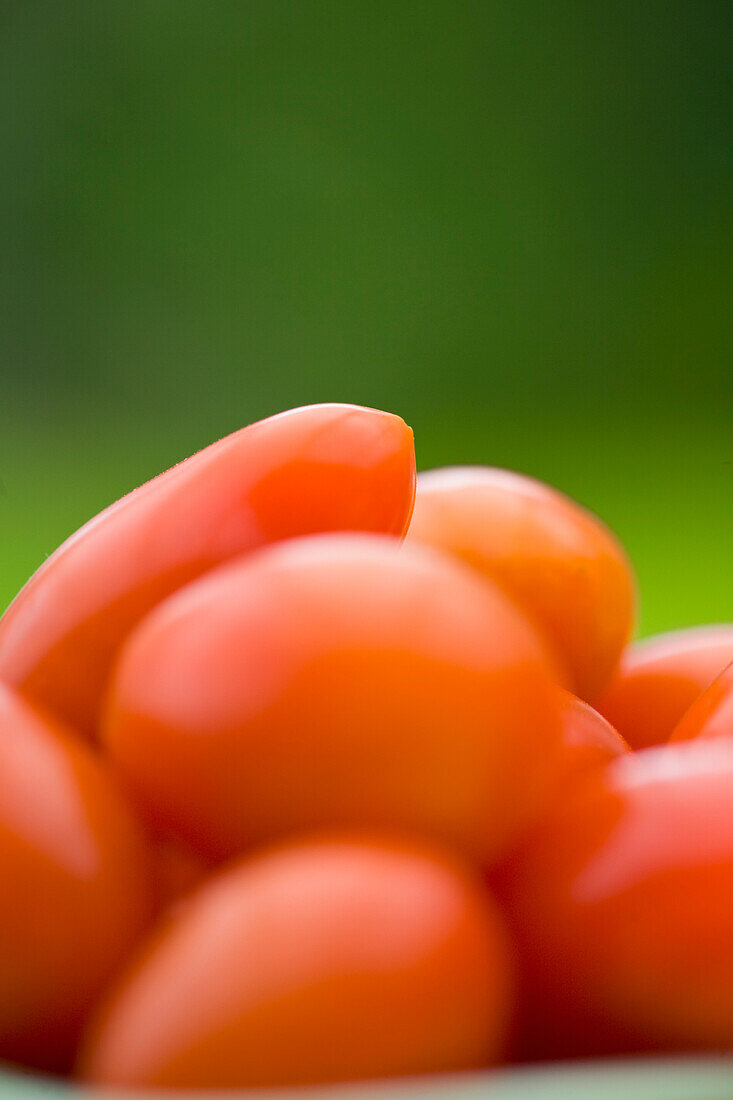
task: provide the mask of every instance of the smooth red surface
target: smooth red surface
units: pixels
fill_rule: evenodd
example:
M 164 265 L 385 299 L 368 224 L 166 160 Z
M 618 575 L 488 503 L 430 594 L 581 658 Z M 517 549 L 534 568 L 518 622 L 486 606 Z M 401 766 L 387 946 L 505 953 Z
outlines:
M 559 767 L 559 706 L 541 639 L 498 588 L 445 554 L 378 536 L 330 535 L 282 543 L 203 578 L 156 609 L 128 641 L 113 680 L 102 734 L 108 753 L 154 828 L 179 836 L 211 858 L 228 858 L 257 843 L 300 830 L 334 826 L 403 827 L 450 841 L 485 861 L 493 859 L 540 806 Z
M 626 755 L 588 776 L 551 809 L 495 884 L 504 902 L 523 968 L 524 1000 L 520 1054 L 525 1057 L 584 1056 L 633 1051 L 733 1050 L 733 743 L 724 739 L 666 746 Z
M 201 857 L 177 841 L 171 840 L 157 840 L 152 843 L 151 861 L 153 873 L 154 895 L 157 907 L 160 911 L 177 902 L 201 883 L 209 871 L 209 866 Z
M 123 639 L 146 612 L 170 593 L 221 562 L 271 541 L 319 531 L 348 529 L 403 535 L 411 514 L 414 492 L 414 457 L 412 433 L 398 416 L 349 405 L 318 405 L 289 411 L 245 428 L 205 449 L 117 502 L 80 530 L 40 567 L 0 621 L 0 678 L 43 704 L 78 729 L 93 735 L 110 666 Z
M 146 842 L 114 783 L 84 744 L 0 684 L 0 1033 L 0 1058 L 48 1069 L 67 1069 L 83 1019 L 142 930 L 151 912 L 151 886 Z
M 87 1040 L 81 1060 L 81 1075 L 89 1083 L 133 1087 L 221 1087 L 288 1085 L 467 1069 L 492 1064 L 501 1055 L 510 1001 L 509 957 L 500 917 L 484 888 L 456 859 L 421 843 L 331 838 L 288 846 L 231 867 L 178 907 L 110 995 Z
M 699 737 L 707 737 L 733 736 L 733 662 L 695 701 L 685 713 L 673 732 L 671 740 L 676 741 L 690 740 Z
M 642 748 L 667 741 L 684 714 L 698 697 L 733 659 L 733 624 L 717 624 L 681 630 L 648 638 L 629 647 L 623 656 L 618 673 L 598 707 L 634 749 Z
M 631 566 L 621 545 L 599 519 L 552 487 L 518 473 L 486 467 L 457 467 L 430 471 L 419 475 L 415 507 L 408 537 L 448 550 L 498 582 L 536 623 L 554 649 L 563 672 L 562 683 L 585 700 L 593 702 L 608 682 L 632 630 L 635 598 Z
M 574 780 L 578 775 L 595 767 L 599 767 L 628 752 L 629 747 L 613 727 L 592 707 L 565 690 L 559 689 L 561 704 L 562 742 L 564 763 L 563 776 Z

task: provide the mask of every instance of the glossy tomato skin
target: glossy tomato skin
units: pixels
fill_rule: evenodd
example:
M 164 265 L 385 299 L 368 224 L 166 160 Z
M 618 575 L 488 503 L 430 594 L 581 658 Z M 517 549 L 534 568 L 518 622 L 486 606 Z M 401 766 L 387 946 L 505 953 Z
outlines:
M 398 416 L 349 405 L 318 405 L 289 411 L 245 428 L 203 450 L 117 502 L 79 531 L 40 567 L 0 621 L 0 678 L 47 707 L 77 729 L 93 735 L 110 666 L 123 639 L 146 612 L 170 593 L 221 562 L 272 541 L 317 531 L 351 529 L 402 535 L 409 521 L 414 497 L 414 454 L 411 431 Z
M 4 686 L 0 685 L 0 879 L 3 902 L 0 908 L 0 1058 L 51 1070 L 67 1069 L 84 1017 L 143 929 L 151 910 L 151 886 L 146 844 L 134 818 L 101 765 L 77 738 Z
M 705 738 L 727 736 L 733 737 L 733 662 L 713 682 L 707 690 L 700 695 L 685 713 L 673 732 L 671 742 L 690 740 L 700 737 Z
M 632 630 L 635 600 L 633 575 L 623 548 L 599 519 L 553 488 L 521 474 L 489 467 L 454 467 L 419 474 L 415 508 L 407 539 L 425 542 L 451 552 L 499 583 L 545 634 L 563 670 L 562 684 L 584 699 L 593 703 L 608 681 Z
M 483 860 L 493 860 L 542 802 L 558 768 L 560 714 L 542 643 L 529 624 L 498 589 L 446 555 L 376 536 L 334 535 L 289 541 L 211 574 L 156 609 L 131 638 L 123 652 L 111 688 L 103 734 L 107 752 L 151 824 L 216 860 L 236 855 L 251 846 L 302 830 L 345 826 L 406 829 L 449 841 Z
M 717 624 L 681 630 L 648 638 L 631 645 L 624 654 L 617 674 L 597 707 L 635 750 L 666 742 L 677 724 L 695 700 L 733 659 L 733 624 Z
M 333 836 L 296 843 L 232 865 L 177 908 L 111 992 L 87 1038 L 80 1061 L 81 1076 L 89 1083 L 130 1087 L 230 1087 L 290 1085 L 468 1069 L 494 1063 L 501 1055 L 511 996 L 510 956 L 500 917 L 484 886 L 452 856 L 418 842 Z
M 522 959 L 523 983 L 520 1055 L 525 1058 L 580 1057 L 647 1051 L 733 1050 L 733 782 L 733 744 L 724 739 L 650 749 L 620 757 L 604 769 L 590 773 L 562 802 L 557 802 L 494 881 L 516 940 L 518 957 Z
M 617 757 L 629 752 L 628 745 L 612 726 L 592 707 L 563 689 L 558 689 L 560 697 L 562 732 L 563 778 L 574 780 L 579 775 L 595 767 L 601 767 Z

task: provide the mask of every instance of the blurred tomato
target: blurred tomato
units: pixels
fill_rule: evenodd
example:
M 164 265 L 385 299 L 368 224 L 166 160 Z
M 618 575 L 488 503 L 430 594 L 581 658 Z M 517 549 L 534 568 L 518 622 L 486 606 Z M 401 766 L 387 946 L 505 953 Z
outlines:
M 650 749 L 621 757 L 593 773 L 555 804 L 495 882 L 516 938 L 523 969 L 522 1054 L 526 1057 L 584 1056 L 644 1050 L 733 1050 L 733 743 L 723 739 Z
M 448 840 L 484 860 L 494 859 L 542 802 L 559 765 L 559 706 L 539 637 L 500 590 L 448 556 L 378 536 L 334 535 L 291 541 L 221 569 L 162 604 L 141 625 L 125 647 L 111 689 L 104 727 L 106 749 L 151 823 L 216 859 L 234 855 L 251 845 L 303 829 L 335 826 L 404 827 Z
M 0 684 L 0 883 L 3 891 L 0 909 L 0 1057 L 48 1069 L 66 1069 L 84 1017 L 144 926 L 150 912 L 150 874 L 144 840 L 112 781 L 83 744 Z
M 676 631 L 648 638 L 629 647 L 623 656 L 618 673 L 597 707 L 635 750 L 667 741 L 682 716 L 729 662 L 733 661 L 733 624 L 719 624 Z
M 206 875 L 208 868 L 204 860 L 194 852 L 177 841 L 159 839 L 152 842 L 152 864 L 155 902 L 158 909 L 163 910 L 183 897 L 200 884 Z
M 335 837 L 292 845 L 232 866 L 179 906 L 109 996 L 87 1039 L 81 1060 L 81 1074 L 89 1083 L 130 1087 L 226 1087 L 287 1085 L 466 1069 L 493 1063 L 501 1053 L 510 999 L 509 958 L 500 919 L 487 892 L 456 860 L 421 844 Z
M 673 732 L 671 741 L 681 741 L 702 737 L 733 736 L 733 662 L 695 701 L 685 713 Z
M 348 405 L 322 405 L 293 410 L 254 424 L 218 442 L 126 496 L 82 528 L 42 565 L 0 620 L 0 677 L 89 735 L 95 731 L 100 702 L 113 660 L 123 639 L 148 610 L 173 591 L 223 561 L 271 541 L 319 531 L 353 529 L 402 535 L 409 521 L 414 497 L 414 455 L 411 431 L 398 416 Z
M 562 682 L 585 700 L 594 701 L 612 674 L 633 626 L 634 587 L 630 564 L 620 544 L 598 518 L 550 486 L 512 471 L 482 467 L 458 467 L 430 471 L 419 476 L 415 508 L 408 538 L 446 549 L 498 582 L 541 629 L 553 647 L 563 672 Z

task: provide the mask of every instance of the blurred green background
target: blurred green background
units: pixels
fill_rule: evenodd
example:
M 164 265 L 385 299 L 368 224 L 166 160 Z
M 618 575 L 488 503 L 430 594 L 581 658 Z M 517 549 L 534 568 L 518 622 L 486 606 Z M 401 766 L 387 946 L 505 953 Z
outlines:
M 116 496 L 220 435 L 284 407 L 320 400 L 346 400 L 394 409 L 414 425 L 420 466 L 464 461 L 513 466 L 553 482 L 600 513 L 620 534 L 635 561 L 642 595 L 641 632 L 733 617 L 733 308 L 733 221 L 729 65 L 733 35 L 731 4 L 708 0 L 632 3 L 357 0 L 93 0 L 7 1 L 0 8 L 0 608 L 61 539 Z

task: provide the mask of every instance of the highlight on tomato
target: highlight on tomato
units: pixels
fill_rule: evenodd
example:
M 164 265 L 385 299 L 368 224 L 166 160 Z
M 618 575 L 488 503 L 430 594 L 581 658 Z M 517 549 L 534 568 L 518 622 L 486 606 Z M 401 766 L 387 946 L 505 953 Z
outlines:
M 528 1057 L 586 1057 L 619 1053 L 733 1050 L 733 796 L 733 741 L 722 738 L 663 746 L 621 756 L 602 769 L 591 772 L 550 809 L 494 881 L 516 943 L 522 971 L 521 1056 Z
M 496 1063 L 503 1051 L 512 997 L 511 955 L 499 913 L 480 879 L 453 856 L 420 842 L 335 835 L 297 842 L 230 866 L 173 911 L 114 985 L 91 1025 L 80 1056 L 79 1073 L 88 1084 L 124 1087 L 217 1088 L 307 1084 L 471 1069 Z
M 631 633 L 634 618 L 635 590 L 631 565 L 619 541 L 598 518 L 554 488 L 520 473 L 488 467 L 451 467 L 419 474 L 415 506 L 408 537 L 449 551 L 501 585 L 543 633 L 556 655 L 564 687 L 593 704 L 611 677 Z
M 563 764 L 562 777 L 574 780 L 579 775 L 595 767 L 599 767 L 630 751 L 628 745 L 607 720 L 589 705 L 563 689 L 558 689 L 560 696 Z
M 0 1058 L 48 1070 L 67 1071 L 85 1018 L 147 923 L 152 911 L 150 874 L 146 839 L 114 782 L 88 748 L 50 717 L 0 684 L 0 881 L 3 899 L 0 908 Z
M 176 836 L 213 860 L 231 857 L 254 845 L 305 829 L 345 826 L 403 828 L 447 841 L 485 863 L 495 860 L 543 803 L 560 767 L 560 706 L 543 640 L 500 589 L 462 564 L 429 548 L 377 536 L 325 535 L 282 543 L 210 574 L 164 602 L 140 625 L 123 650 L 110 690 L 103 729 L 104 748 L 148 821 L 166 835 Z
M 711 685 L 707 690 L 702 693 L 685 713 L 673 732 L 670 740 L 674 742 L 700 738 L 727 736 L 733 737 L 733 663 L 731 663 Z
M 679 722 L 698 697 L 733 659 L 733 624 L 714 624 L 671 632 L 647 638 L 630 646 L 624 654 L 617 674 L 597 707 L 635 750 L 666 742 Z
M 412 433 L 401 417 L 357 406 L 330 404 L 295 409 L 241 429 L 162 474 L 108 508 L 69 539 L 37 571 L 0 620 L 0 679 L 37 701 L 89 737 L 95 736 L 101 701 L 115 657 L 124 638 L 152 607 L 177 589 L 222 562 L 272 541 L 321 531 L 354 530 L 402 535 L 409 521 L 414 499 L 415 469 Z
M 527 476 L 487 467 L 458 467 L 421 474 L 416 485 L 412 432 L 399 417 L 353 405 L 317 405 L 271 417 L 221 440 L 123 498 L 80 530 L 40 567 L 0 621 L 0 1063 L 74 1076 L 90 1089 L 291 1087 L 481 1069 L 510 1061 L 733 1050 L 733 623 L 683 630 L 629 645 L 635 602 L 633 573 L 622 546 L 599 519 L 561 493 Z

